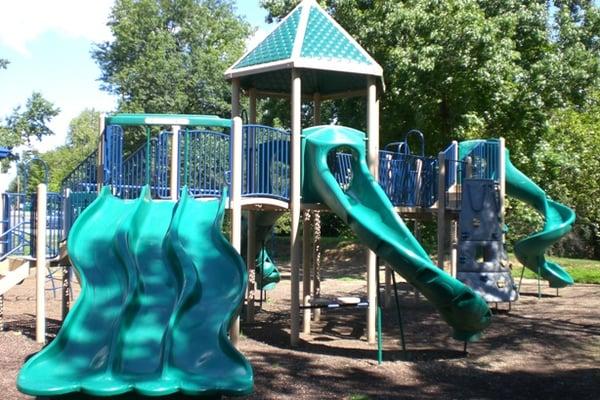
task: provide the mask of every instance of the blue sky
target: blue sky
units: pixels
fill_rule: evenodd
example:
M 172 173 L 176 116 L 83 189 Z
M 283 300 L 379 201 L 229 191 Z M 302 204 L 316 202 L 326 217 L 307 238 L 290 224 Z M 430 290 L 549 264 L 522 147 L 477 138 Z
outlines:
M 115 98 L 100 90 L 97 79 L 101 73 L 89 54 L 93 43 L 111 39 L 110 32 L 105 25 L 113 0 L 56 0 L 50 1 L 20 0 L 3 2 L 0 14 L 0 57 L 11 61 L 7 70 L 0 70 L 0 118 L 4 118 L 16 105 L 23 105 L 33 91 L 38 91 L 60 108 L 61 112 L 50 125 L 56 135 L 34 145 L 42 152 L 64 143 L 69 121 L 85 108 L 95 108 L 102 111 L 111 111 L 116 103 Z M 245 17 L 257 30 L 254 40 L 264 37 L 271 28 L 264 21 L 267 12 L 259 7 L 259 0 L 236 0 L 239 14 Z

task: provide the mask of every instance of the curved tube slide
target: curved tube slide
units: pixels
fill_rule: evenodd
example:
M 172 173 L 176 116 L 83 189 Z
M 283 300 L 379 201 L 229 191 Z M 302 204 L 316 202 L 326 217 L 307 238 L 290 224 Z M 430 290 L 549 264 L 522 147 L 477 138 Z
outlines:
M 355 231 L 360 240 L 380 256 L 411 284 L 417 288 L 438 310 L 442 317 L 454 330 L 453 337 L 459 340 L 468 341 L 476 340 L 491 321 L 491 313 L 485 301 L 471 289 L 435 266 L 427 254 L 394 210 L 393 206 L 380 186 L 370 173 L 365 160 L 365 133 L 349 128 L 336 126 L 320 126 L 304 130 L 304 166 L 303 185 L 303 197 L 323 202 Z M 352 151 L 352 179 L 348 188 L 341 188 L 327 163 L 328 154 L 341 147 Z
M 222 235 L 221 229 L 225 200 L 197 201 L 189 197 L 184 187 L 179 203 L 151 200 L 147 186 L 138 200 L 126 201 L 113 197 L 105 186 L 99 197 L 85 210 L 72 227 L 68 239 L 69 255 L 81 278 L 81 294 L 54 341 L 26 362 L 19 373 L 17 385 L 20 392 L 37 396 L 54 396 L 80 391 L 95 396 L 114 396 L 129 392 L 152 396 L 160 396 L 180 392 L 187 395 L 245 395 L 253 390 L 253 374 L 249 363 L 230 343 L 227 334 L 232 317 L 241 303 L 247 282 L 246 268 L 241 258 Z
M 551 288 L 562 288 L 574 283 L 572 278 L 559 264 L 546 260 L 544 254 L 549 247 L 559 240 L 571 230 L 576 217 L 575 212 L 564 205 L 549 199 L 544 191 L 529 178 L 520 171 L 511 163 L 508 150 L 506 150 L 506 188 L 507 194 L 521 200 L 530 205 L 544 217 L 545 221 L 543 230 L 532 234 L 516 242 L 514 246 L 514 250 L 517 258 L 523 265 L 547 280 Z

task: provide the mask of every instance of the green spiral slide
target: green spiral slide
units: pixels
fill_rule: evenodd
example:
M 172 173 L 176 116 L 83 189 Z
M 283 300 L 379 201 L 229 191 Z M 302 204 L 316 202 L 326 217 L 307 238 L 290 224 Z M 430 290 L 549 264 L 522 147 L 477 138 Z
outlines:
M 425 251 L 411 233 L 394 209 L 386 194 L 369 172 L 365 159 L 365 134 L 351 128 L 336 126 L 321 126 L 307 129 L 303 131 L 304 138 L 303 145 L 304 156 L 303 165 L 308 166 L 303 169 L 303 202 L 323 202 L 355 231 L 359 239 L 386 261 L 411 284 L 417 288 L 437 309 L 445 321 L 454 328 L 453 337 L 459 340 L 469 341 L 477 339 L 490 322 L 491 313 L 485 301 L 471 289 L 435 266 Z M 351 163 L 353 175 L 349 187 L 342 189 L 336 180 L 328 164 L 328 154 L 340 148 L 350 149 L 353 155 Z
M 507 194 L 521 200 L 530 205 L 544 217 L 545 221 L 543 230 L 521 239 L 515 243 L 514 249 L 517 259 L 525 266 L 547 280 L 551 288 L 561 288 L 574 283 L 570 275 L 559 265 L 545 259 L 544 253 L 550 246 L 559 240 L 571 230 L 576 217 L 575 212 L 564 205 L 549 199 L 544 191 L 530 179 L 515 167 L 510 160 L 508 149 L 506 155 L 506 188 Z
M 81 278 L 81 294 L 54 341 L 26 362 L 19 373 L 17 385 L 20 392 L 37 396 L 50 396 L 81 392 L 97 396 L 114 396 L 129 392 L 153 396 L 166 395 L 179 392 L 188 395 L 245 395 L 253 390 L 253 374 L 249 363 L 230 343 L 227 334 L 232 317 L 242 301 L 247 281 L 246 268 L 241 258 L 221 233 L 225 200 L 197 201 L 189 197 L 185 187 L 179 202 L 152 201 L 147 186 L 136 201 L 125 201 L 112 196 L 106 186 L 97 199 L 82 213 L 73 226 L 68 237 L 69 255 Z

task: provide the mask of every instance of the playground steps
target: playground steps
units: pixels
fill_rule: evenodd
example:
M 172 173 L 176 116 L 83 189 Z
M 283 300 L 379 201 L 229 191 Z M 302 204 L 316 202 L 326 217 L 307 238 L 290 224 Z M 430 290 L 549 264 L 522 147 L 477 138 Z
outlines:
M 30 272 L 30 264 L 28 260 L 17 258 L 12 258 L 10 257 L 0 262 L 0 295 L 2 295 L 28 277 Z

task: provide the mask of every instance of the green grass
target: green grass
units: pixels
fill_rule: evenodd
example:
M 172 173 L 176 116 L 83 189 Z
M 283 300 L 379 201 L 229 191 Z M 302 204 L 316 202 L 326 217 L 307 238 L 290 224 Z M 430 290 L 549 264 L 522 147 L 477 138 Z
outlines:
M 579 259 L 556 257 L 547 257 L 547 258 L 563 267 L 572 277 L 576 283 L 600 284 L 600 261 L 596 260 Z M 509 256 L 510 260 L 513 264 L 513 277 L 517 280 L 520 276 L 523 268 L 512 252 Z M 536 273 L 528 269 L 525 269 L 524 277 L 536 279 Z
M 350 400 L 369 400 L 371 399 L 368 395 L 360 394 L 353 394 L 347 399 Z

